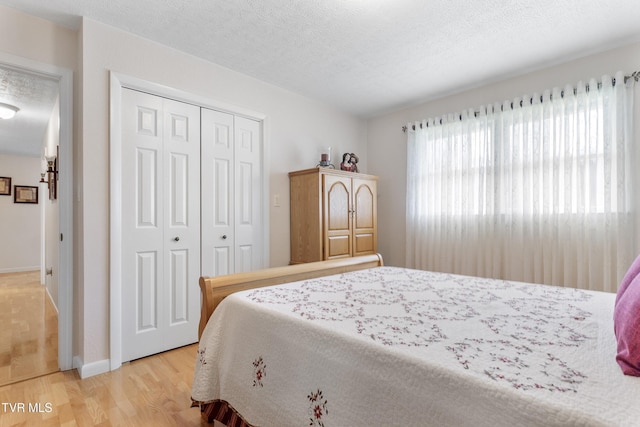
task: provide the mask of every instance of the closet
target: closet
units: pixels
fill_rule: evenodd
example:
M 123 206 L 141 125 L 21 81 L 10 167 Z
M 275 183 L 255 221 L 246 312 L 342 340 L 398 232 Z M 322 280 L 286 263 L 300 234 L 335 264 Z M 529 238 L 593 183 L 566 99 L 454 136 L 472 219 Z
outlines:
M 326 168 L 314 168 L 289 173 L 290 185 L 290 214 L 291 264 L 301 263 L 377 253 L 377 177 L 375 176 Z
M 199 277 L 225 274 L 262 268 L 264 260 L 262 236 L 263 208 L 262 124 L 258 121 L 130 89 L 123 88 L 121 112 L 121 199 L 111 203 L 121 203 L 121 250 L 122 362 L 196 342 L 200 310 Z

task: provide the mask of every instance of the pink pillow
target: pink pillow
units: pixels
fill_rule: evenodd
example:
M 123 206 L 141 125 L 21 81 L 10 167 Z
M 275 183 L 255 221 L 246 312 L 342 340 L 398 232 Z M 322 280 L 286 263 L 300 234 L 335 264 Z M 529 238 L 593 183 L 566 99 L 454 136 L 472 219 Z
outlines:
M 615 304 L 617 304 L 622 295 L 630 284 L 640 272 L 640 256 L 639 254 L 631 265 L 625 275 L 618 288 Z
M 619 287 L 614 310 L 614 330 L 617 340 L 617 353 L 616 360 L 625 375 L 640 376 L 640 276 L 638 273 L 640 264 L 636 258 Z M 627 280 L 630 275 L 634 276 L 628 282 Z

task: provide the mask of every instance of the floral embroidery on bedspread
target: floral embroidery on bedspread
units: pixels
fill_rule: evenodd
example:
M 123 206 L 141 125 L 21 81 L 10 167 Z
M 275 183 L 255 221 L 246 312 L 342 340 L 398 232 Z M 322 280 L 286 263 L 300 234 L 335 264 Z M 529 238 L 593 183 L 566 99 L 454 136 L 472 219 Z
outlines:
M 350 281 L 344 280 L 340 280 L 321 278 L 317 279 L 303 282 L 300 286 L 301 289 L 307 292 L 313 292 L 332 293 L 350 291 L 353 287 Z
M 299 289 L 288 289 L 271 288 L 267 289 L 257 289 L 250 293 L 247 297 L 257 303 L 280 304 L 288 304 L 294 302 L 307 302 L 310 294 Z
M 579 321 L 584 320 L 592 314 L 572 304 L 564 304 L 556 300 L 545 298 L 513 298 L 503 302 L 514 310 L 518 312 L 524 311 L 530 314 L 546 319 L 563 319 L 570 318 Z
M 198 349 L 198 362 L 200 366 L 206 365 L 207 364 L 206 357 L 206 347 L 203 347 Z
M 363 305 L 383 305 L 394 304 L 402 302 L 405 298 L 402 293 L 386 289 L 360 289 L 346 292 L 345 297 L 349 302 L 350 301 Z
M 253 388 L 258 386 L 263 387 L 263 380 L 266 376 L 266 365 L 262 357 L 260 355 L 253 363 L 254 370 L 253 375 L 254 375 L 253 380 Z
M 579 290 L 471 277 L 390 267 L 383 267 L 301 282 L 291 286 L 255 289 L 246 295 L 255 302 L 275 305 L 306 320 L 344 324 L 344 330 L 386 346 L 421 348 L 434 347 L 441 355 L 453 357 L 447 362 L 475 374 L 520 390 L 546 390 L 554 392 L 576 392 L 587 376 L 561 358 L 559 351 L 564 348 L 576 348 L 580 351 L 588 351 L 586 345 L 595 341 L 598 335 L 588 321 L 593 314 L 579 306 L 593 298 L 590 294 Z M 310 426 L 323 426 L 327 402 L 319 390 L 308 395 L 310 406 Z M 261 356 L 254 361 L 254 387 L 262 386 L 266 367 Z
M 324 398 L 323 393 L 319 388 L 316 392 L 310 393 L 307 397 L 310 403 L 309 408 L 309 426 L 316 426 L 323 427 L 325 426 L 323 417 L 328 414 L 327 403 L 327 399 Z
M 454 301 L 437 299 L 439 300 L 419 300 L 408 302 L 403 304 L 404 308 L 408 314 L 427 318 L 432 321 L 443 320 L 456 320 L 463 321 L 470 318 L 476 317 L 480 315 L 474 308 L 466 304 L 460 304 Z
M 296 304 L 292 311 L 309 320 L 323 320 L 340 321 L 346 319 L 352 319 L 363 316 L 363 308 L 355 306 L 349 302 L 341 301 L 316 301 L 312 304 L 304 304 L 302 303 Z
M 488 328 L 496 334 L 502 336 L 506 336 L 537 346 L 552 346 L 575 347 L 592 338 L 561 322 L 547 320 L 533 316 L 523 315 L 495 315 L 481 320 Z
M 484 374 L 493 380 L 506 382 L 515 388 L 524 390 L 539 389 L 562 392 L 577 392 L 576 387 L 586 379 L 585 375 L 571 368 L 562 360 L 550 353 L 546 353 L 544 363 L 539 366 L 532 366 L 527 361 L 529 355 L 534 352 L 530 347 L 505 340 L 464 339 L 466 341 L 456 343 L 445 348 L 453 353 L 460 364 L 466 369 L 470 369 L 473 364 L 483 367 Z
M 397 345 L 406 346 L 427 346 L 432 343 L 441 341 L 447 338 L 443 333 L 437 324 L 426 325 L 422 320 L 409 317 L 400 317 L 380 316 L 382 317 L 367 318 L 356 321 L 357 329 L 358 333 L 368 336 L 373 340 L 389 346 Z

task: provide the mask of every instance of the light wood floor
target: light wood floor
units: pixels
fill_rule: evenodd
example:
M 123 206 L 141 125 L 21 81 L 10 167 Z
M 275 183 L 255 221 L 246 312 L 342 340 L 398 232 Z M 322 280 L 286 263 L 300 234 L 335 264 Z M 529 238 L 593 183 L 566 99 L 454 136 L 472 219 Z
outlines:
M 57 314 L 47 294 L 44 286 L 40 285 L 40 271 L 0 274 L 0 385 L 8 384 L 18 381 L 57 371 L 58 367 L 58 325 Z
M 75 370 L 55 373 L 0 388 L 0 402 L 25 404 L 25 412 L 11 412 L 11 406 L 0 403 L 0 426 L 187 426 L 214 426 L 201 421 L 199 408 L 190 408 L 190 395 L 197 350 L 197 344 L 141 359 L 125 364 L 118 370 L 81 380 Z M 30 403 L 34 410 L 39 403 L 40 412 L 28 412 Z

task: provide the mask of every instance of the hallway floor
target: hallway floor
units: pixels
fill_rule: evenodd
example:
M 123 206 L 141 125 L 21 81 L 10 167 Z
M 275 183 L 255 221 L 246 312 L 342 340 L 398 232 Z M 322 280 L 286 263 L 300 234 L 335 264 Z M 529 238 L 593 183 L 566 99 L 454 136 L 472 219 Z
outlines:
M 15 273 L 6 273 L 0 274 L 0 386 L 58 371 L 58 318 L 57 313 L 47 294 L 44 286 L 40 285 L 40 271 L 35 271 Z

